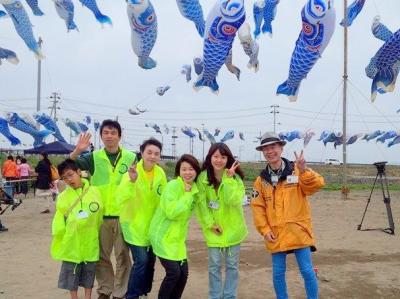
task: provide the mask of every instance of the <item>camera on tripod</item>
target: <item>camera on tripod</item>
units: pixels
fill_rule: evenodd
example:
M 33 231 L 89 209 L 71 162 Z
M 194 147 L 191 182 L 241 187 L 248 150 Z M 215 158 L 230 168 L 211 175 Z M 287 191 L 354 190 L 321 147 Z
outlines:
M 384 174 L 385 170 L 385 165 L 389 162 L 385 161 L 381 161 L 383 162 L 376 162 L 372 164 L 375 165 L 377 169 L 379 175 L 380 174 Z
M 378 179 L 382 190 L 383 196 L 383 201 L 386 207 L 387 215 L 389 224 L 389 228 L 378 229 L 389 234 L 394 235 L 394 228 L 395 230 L 390 202 L 391 202 L 388 184 L 385 172 L 385 165 L 387 164 L 386 160 L 381 162 L 377 162 L 373 163 L 377 169 L 377 174 L 374 181 L 371 192 L 369 197 L 360 223 L 357 228 L 359 230 L 365 230 L 363 231 L 372 230 L 376 229 L 361 229 L 367 210 L 371 200 L 372 194 L 377 183 Z

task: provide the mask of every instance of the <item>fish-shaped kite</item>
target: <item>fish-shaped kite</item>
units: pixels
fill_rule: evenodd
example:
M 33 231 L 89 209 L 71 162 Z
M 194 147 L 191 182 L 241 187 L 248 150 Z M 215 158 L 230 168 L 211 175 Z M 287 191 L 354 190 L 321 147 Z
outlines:
M 81 128 L 78 123 L 68 118 L 67 117 L 64 121 L 65 125 L 75 134 L 75 136 L 79 135 L 82 131 Z
M 112 25 L 112 23 L 111 19 L 107 16 L 101 13 L 96 2 L 96 0 L 79 0 L 82 4 L 84 6 L 91 10 L 97 21 L 102 24 L 107 24 Z
M 376 142 L 379 142 L 383 143 L 388 139 L 390 139 L 396 137 L 398 135 L 396 131 L 388 131 L 386 132 L 378 138 L 377 137 Z
M 245 53 L 249 56 L 250 59 L 247 65 L 248 69 L 254 69 L 255 72 L 257 72 L 259 68 L 259 59 L 258 61 L 259 46 L 257 42 L 252 38 L 250 30 L 250 26 L 248 23 L 244 23 L 240 28 L 238 31 L 238 36 Z
M 19 62 L 19 60 L 15 52 L 12 51 L 7 49 L 3 48 L 0 47 L 0 63 L 1 65 L 1 60 L 4 59 L 13 64 L 18 64 Z
M 216 141 L 214 137 L 207 129 L 203 129 L 203 132 L 204 134 L 207 138 L 211 144 L 215 144 L 216 142 Z
M 75 30 L 79 31 L 74 21 L 74 5 L 72 1 L 73 0 L 53 0 L 55 5 L 56 11 L 60 18 L 62 18 L 65 22 L 67 29 L 68 33 L 71 30 Z
M 363 137 L 364 134 L 360 133 L 359 134 L 355 134 L 349 137 L 349 138 L 346 143 L 348 145 L 354 144 L 359 138 Z
M 211 10 L 207 18 L 205 31 L 203 51 L 204 69 L 198 79 L 194 84 L 195 91 L 205 86 L 210 88 L 214 93 L 218 93 L 219 87 L 216 78 L 220 69 L 225 62 L 230 52 L 237 31 L 245 20 L 245 15 L 244 0 L 219 0 Z
M 224 143 L 229 140 L 234 138 L 234 130 L 228 130 L 224 136 L 220 141 L 220 142 Z
M 181 128 L 182 133 L 189 137 L 190 138 L 194 138 L 196 135 L 195 134 L 189 127 L 185 126 Z
M 288 79 L 277 88 L 277 94 L 283 94 L 288 96 L 291 101 L 296 101 L 298 94 L 301 81 L 305 78 L 322 54 L 331 39 L 333 33 L 335 28 L 335 21 L 336 15 L 332 0 L 308 0 L 301 13 L 302 21 L 302 30 L 296 42 L 295 48 L 292 54 Z
M 33 34 L 32 27 L 29 17 L 20 1 L 14 1 L 7 4 L 3 4 L 3 5 L 14 24 L 14 26 L 18 34 L 23 40 L 28 48 L 33 51 L 37 59 L 43 59 L 44 57 L 40 48 L 40 47 Z
M 199 34 L 202 38 L 204 36 L 205 26 L 205 22 L 202 8 L 199 2 L 199 0 L 176 0 L 179 10 L 182 15 L 182 16 L 191 21 L 194 23 Z
M 264 33 L 268 33 L 272 36 L 272 22 L 275 18 L 277 10 L 277 6 L 280 1 L 278 0 L 259 0 L 253 3 L 253 15 L 255 22 L 255 28 L 254 35 L 256 39 L 261 32 Z M 262 20 L 264 23 L 261 28 Z
M 348 6 L 347 11 L 347 23 L 346 23 L 344 18 L 340 23 L 341 26 L 344 26 L 346 24 L 347 27 L 351 26 L 353 22 L 361 11 L 364 5 L 366 0 L 355 0 Z
M 166 91 L 170 89 L 170 86 L 166 85 L 168 86 L 161 86 L 156 89 L 156 93 L 160 96 L 163 96 L 164 95 Z
M 21 141 L 10 132 L 7 120 L 3 118 L 0 117 L 0 132 L 11 144 L 13 146 L 17 145 L 21 143 Z
M 187 65 L 183 65 L 181 70 L 181 74 L 184 74 L 186 79 L 186 83 L 187 82 L 191 81 L 191 65 L 185 64 Z
M 156 133 L 158 133 L 162 134 L 160 127 L 158 125 L 154 123 L 147 123 L 146 122 L 145 127 L 149 127 L 155 130 Z
M 40 124 L 42 125 L 48 130 L 52 131 L 55 138 L 56 137 L 59 141 L 63 142 L 67 142 L 66 141 L 62 135 L 58 126 L 54 120 L 48 115 L 44 113 L 40 114 L 35 114 L 33 115 L 35 120 Z
M 400 69 L 400 29 L 390 35 L 390 30 L 380 24 L 379 19 L 375 18 L 372 28 L 372 32 L 377 38 L 381 39 L 388 38 L 370 61 L 369 65 L 365 68 L 366 74 L 369 78 L 373 79 L 371 87 L 371 101 L 375 101 L 378 92 L 382 94 L 388 92 L 394 91 L 395 85 Z
M 400 142 L 400 136 L 395 137 L 392 141 L 391 141 L 388 143 L 388 147 L 390 147 L 396 144 L 399 144 Z
M 306 147 L 309 143 L 311 140 L 314 135 L 315 137 L 315 132 L 311 131 L 313 130 L 309 130 L 304 133 L 303 142 L 303 146 Z
M 195 57 L 193 60 L 194 69 L 196 74 L 199 75 L 203 72 L 204 64 L 202 58 L 198 57 Z
M 11 112 L 7 114 L 7 120 L 9 124 L 9 125 L 22 132 L 26 133 L 30 135 L 34 138 L 34 141 L 33 146 L 36 147 L 40 146 L 44 144 L 44 138 L 53 133 L 53 131 L 48 130 L 44 130 L 40 131 L 36 129 L 37 128 L 33 126 L 21 118 L 17 113 Z
M 157 17 L 152 3 L 148 0 L 128 0 L 127 11 L 131 32 L 131 41 L 133 50 L 138 58 L 138 65 L 144 69 L 151 69 L 156 67 L 156 61 L 151 58 L 150 54 L 153 48 L 157 38 L 157 32 L 158 28 L 157 21 Z
M 38 0 L 26 0 L 27 3 L 30 7 L 32 11 L 35 16 L 41 16 L 45 14 L 41 11 L 41 10 L 38 5 Z

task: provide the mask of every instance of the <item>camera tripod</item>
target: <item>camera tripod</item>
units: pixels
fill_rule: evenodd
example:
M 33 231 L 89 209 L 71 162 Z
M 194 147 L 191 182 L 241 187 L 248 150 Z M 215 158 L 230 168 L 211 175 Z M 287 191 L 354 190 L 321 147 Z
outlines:
M 365 231 L 372 230 L 381 230 L 386 233 L 394 235 L 394 228 L 395 230 L 390 201 L 391 203 L 387 180 L 385 172 L 385 164 L 388 162 L 377 162 L 373 164 L 377 167 L 377 174 L 373 184 L 372 189 L 365 208 L 362 218 L 361 222 L 356 229 Z M 378 178 L 381 186 L 383 197 L 383 202 L 385 203 L 387 214 L 389 224 L 389 228 L 379 229 L 361 229 L 367 210 L 371 200 L 372 194 L 376 185 Z

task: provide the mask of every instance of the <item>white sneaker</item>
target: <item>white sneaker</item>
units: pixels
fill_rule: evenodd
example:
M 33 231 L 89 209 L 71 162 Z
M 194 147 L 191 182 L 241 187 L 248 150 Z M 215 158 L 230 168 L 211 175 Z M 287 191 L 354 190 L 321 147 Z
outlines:
M 141 295 L 143 296 L 139 296 L 139 299 L 146 299 L 149 297 L 146 295 Z

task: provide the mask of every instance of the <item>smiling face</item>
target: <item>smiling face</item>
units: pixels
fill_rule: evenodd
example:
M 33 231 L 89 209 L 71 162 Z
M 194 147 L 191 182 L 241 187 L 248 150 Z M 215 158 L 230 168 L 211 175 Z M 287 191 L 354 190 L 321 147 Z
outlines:
M 211 159 L 211 164 L 213 168 L 215 173 L 223 171 L 226 167 L 228 161 L 228 157 L 226 155 L 222 155 L 219 150 L 217 150 L 212 154 Z
M 117 129 L 116 128 L 105 126 L 107 127 L 104 127 L 101 133 L 101 138 L 104 145 L 107 150 L 118 148 L 121 137 L 120 138 L 119 133 Z
M 180 166 L 179 175 L 184 181 L 185 183 L 190 184 L 195 180 L 197 174 L 195 169 L 192 166 L 192 165 L 187 162 L 183 161 Z
M 151 144 L 148 144 L 144 149 L 142 153 L 141 153 L 144 165 L 144 168 L 147 170 L 151 170 L 154 166 L 155 164 L 159 163 L 161 156 L 161 151 L 159 147 Z
M 279 164 L 281 160 L 281 156 L 283 151 L 283 146 L 279 143 L 272 143 L 274 144 L 267 145 L 263 147 L 262 146 L 262 151 L 265 158 L 270 165 L 274 165 Z

